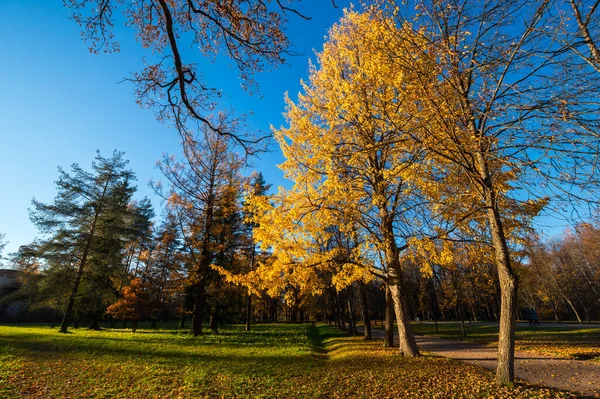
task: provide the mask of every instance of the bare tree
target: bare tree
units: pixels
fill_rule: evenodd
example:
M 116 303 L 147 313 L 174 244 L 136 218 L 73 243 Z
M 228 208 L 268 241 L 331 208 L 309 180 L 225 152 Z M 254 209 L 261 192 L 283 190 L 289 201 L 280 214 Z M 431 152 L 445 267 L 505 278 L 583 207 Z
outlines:
M 237 68 L 245 88 L 256 88 L 253 73 L 285 63 L 285 56 L 293 54 L 285 29 L 288 15 L 310 19 L 288 4 L 294 1 L 274 0 L 236 0 L 227 2 L 207 0 L 145 0 L 130 2 L 119 0 L 64 0 L 65 5 L 73 11 L 73 19 L 83 27 L 83 37 L 89 42 L 91 52 L 108 52 L 119 51 L 119 45 L 113 33 L 116 15 L 123 14 L 127 24 L 136 30 L 136 37 L 143 47 L 150 49 L 156 56 L 142 71 L 134 73 L 131 79 L 137 86 L 136 93 L 138 104 L 155 109 L 159 120 L 173 122 L 182 136 L 186 137 L 203 125 L 220 134 L 234 138 L 248 153 L 253 153 L 264 138 L 242 133 L 235 128 L 241 119 L 230 114 L 229 118 L 210 119 L 210 115 L 214 111 L 221 94 L 220 89 L 203 79 L 201 67 L 191 61 L 192 55 L 182 50 L 193 46 L 207 59 L 212 60 L 225 53 Z

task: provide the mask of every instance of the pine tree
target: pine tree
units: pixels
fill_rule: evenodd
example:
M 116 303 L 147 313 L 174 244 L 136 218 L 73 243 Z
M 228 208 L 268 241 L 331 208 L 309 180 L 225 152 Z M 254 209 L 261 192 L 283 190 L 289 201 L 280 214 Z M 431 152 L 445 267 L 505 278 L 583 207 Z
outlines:
M 115 151 L 111 158 L 105 158 L 98 153 L 93 162 L 91 171 L 86 171 L 76 164 L 71 165 L 71 174 L 59 168 L 60 177 L 57 183 L 57 195 L 52 203 L 46 204 L 33 199 L 33 209 L 29 211 L 31 220 L 47 237 L 39 243 L 39 256 L 69 266 L 74 274 L 74 280 L 60 329 L 61 333 L 67 331 L 85 274 L 86 302 L 91 308 L 86 309 L 89 314 L 98 315 L 106 290 L 111 288 L 110 276 L 113 271 L 120 264 L 124 243 L 139 234 L 136 224 L 139 220 L 138 208 L 130 206 L 132 196 L 136 189 L 131 183 L 136 179 L 134 173 L 126 168 L 128 161 L 123 159 L 123 153 Z

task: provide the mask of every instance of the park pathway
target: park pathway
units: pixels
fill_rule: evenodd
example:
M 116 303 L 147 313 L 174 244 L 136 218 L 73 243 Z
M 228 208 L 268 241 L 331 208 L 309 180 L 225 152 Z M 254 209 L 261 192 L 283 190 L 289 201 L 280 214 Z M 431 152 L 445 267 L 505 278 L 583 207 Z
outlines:
M 522 352 L 515 352 L 515 376 L 519 379 L 542 386 L 572 391 L 594 398 L 600 398 L 600 364 L 583 360 L 575 360 Z M 438 356 L 450 358 L 472 364 L 491 370 L 495 370 L 496 364 L 496 348 L 473 343 L 438 338 L 427 336 L 417 336 L 417 343 L 420 350 Z M 377 339 L 383 339 L 384 330 L 373 329 L 373 337 Z M 395 342 L 397 346 L 398 338 L 395 334 Z

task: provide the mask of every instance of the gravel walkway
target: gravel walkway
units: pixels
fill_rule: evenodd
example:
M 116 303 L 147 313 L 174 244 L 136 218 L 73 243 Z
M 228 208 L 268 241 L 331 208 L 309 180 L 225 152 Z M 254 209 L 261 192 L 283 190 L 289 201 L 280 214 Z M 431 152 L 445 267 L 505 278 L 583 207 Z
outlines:
M 593 398 L 600 398 L 600 364 L 583 360 L 574 360 L 521 352 L 515 352 L 515 372 L 516 378 L 542 386 L 577 392 Z M 436 338 L 428 336 L 417 336 L 417 343 L 420 350 L 438 356 L 446 357 L 483 367 L 490 370 L 495 370 L 496 364 L 496 348 L 473 343 Z M 383 339 L 384 334 L 382 330 L 373 329 L 374 338 Z M 395 342 L 399 338 L 395 334 Z

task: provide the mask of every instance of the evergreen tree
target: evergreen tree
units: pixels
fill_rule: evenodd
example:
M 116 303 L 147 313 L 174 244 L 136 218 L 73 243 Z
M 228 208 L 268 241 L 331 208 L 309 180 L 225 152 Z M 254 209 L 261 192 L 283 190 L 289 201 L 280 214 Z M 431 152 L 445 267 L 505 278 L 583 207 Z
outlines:
M 105 296 L 112 287 L 111 277 L 122 261 L 124 244 L 140 234 L 138 227 L 143 216 L 138 207 L 129 205 L 136 188 L 130 184 L 136 179 L 134 173 L 126 168 L 128 161 L 123 159 L 123 153 L 115 151 L 111 158 L 105 158 L 98 153 L 89 172 L 84 170 L 78 164 L 73 164 L 69 173 L 59 168 L 60 177 L 57 183 L 57 195 L 52 203 L 44 204 L 34 199 L 30 217 L 32 222 L 48 237 L 41 241 L 38 251 L 41 258 L 53 261 L 70 268 L 74 277 L 60 332 L 67 332 L 68 324 L 73 316 L 75 304 L 82 286 L 86 305 L 82 310 L 95 321 L 105 308 Z

